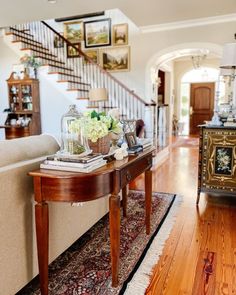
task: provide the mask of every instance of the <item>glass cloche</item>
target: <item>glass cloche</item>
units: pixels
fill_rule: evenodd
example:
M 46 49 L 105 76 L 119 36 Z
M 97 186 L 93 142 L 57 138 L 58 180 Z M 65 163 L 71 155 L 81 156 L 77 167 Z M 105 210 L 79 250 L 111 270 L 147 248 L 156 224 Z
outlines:
M 88 144 L 87 138 L 83 136 L 83 128 L 79 128 L 81 129 L 75 131 L 72 127 L 72 123 L 80 118 L 80 115 L 76 107 L 76 105 L 70 105 L 69 107 L 69 111 L 65 114 L 62 116 L 61 123 L 61 145 L 60 154 L 67 156 L 83 156 L 88 155 L 91 151 Z

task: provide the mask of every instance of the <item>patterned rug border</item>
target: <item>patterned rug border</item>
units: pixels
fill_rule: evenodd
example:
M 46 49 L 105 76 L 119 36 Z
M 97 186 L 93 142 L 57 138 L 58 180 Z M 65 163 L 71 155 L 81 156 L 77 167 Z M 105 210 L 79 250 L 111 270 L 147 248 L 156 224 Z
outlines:
M 141 255 L 139 260 L 132 271 L 127 279 L 123 284 L 122 288 L 119 293 L 119 295 L 125 294 L 126 295 L 143 295 L 150 282 L 153 268 L 158 262 L 164 248 L 166 242 L 169 237 L 172 230 L 177 217 L 177 213 L 183 201 L 182 195 L 172 193 L 156 192 L 151 193 L 156 193 L 170 195 L 174 195 L 173 199 L 170 204 L 162 220 L 152 235 L 145 249 Z M 157 234 L 161 231 L 163 231 L 163 237 L 157 243 L 154 247 L 157 253 L 155 259 L 152 259 L 152 263 L 147 263 L 146 261 L 149 254 L 149 250 L 154 246 L 155 240 L 157 240 Z M 145 268 L 145 272 L 139 270 L 144 264 L 149 264 L 143 268 Z M 129 190 L 132 192 L 140 190 Z M 142 281 L 140 281 L 140 276 L 142 277 Z M 165 233 L 163 228 L 166 227 Z M 167 217 L 172 220 L 170 222 Z M 159 247 L 159 249 L 156 249 L 156 246 Z

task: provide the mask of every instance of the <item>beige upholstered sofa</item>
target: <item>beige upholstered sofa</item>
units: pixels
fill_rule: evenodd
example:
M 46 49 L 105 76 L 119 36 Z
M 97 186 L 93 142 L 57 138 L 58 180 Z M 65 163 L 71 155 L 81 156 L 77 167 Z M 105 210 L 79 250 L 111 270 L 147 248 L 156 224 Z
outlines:
M 57 141 L 52 136 L 46 135 L 40 135 L 17 139 L 0 141 L 0 242 L 0 295 L 13 295 L 31 280 L 38 272 L 36 242 L 34 220 L 33 182 L 31 177 L 27 175 L 28 172 L 39 167 L 40 162 L 49 154 L 54 154 L 59 148 Z M 106 198 L 102 198 L 98 200 L 86 203 L 82 206 L 73 206 L 67 203 L 57 203 L 49 204 L 49 218 L 50 222 L 49 231 L 50 246 L 49 253 L 49 258 L 50 262 L 66 249 L 104 215 L 108 210 L 108 203 Z

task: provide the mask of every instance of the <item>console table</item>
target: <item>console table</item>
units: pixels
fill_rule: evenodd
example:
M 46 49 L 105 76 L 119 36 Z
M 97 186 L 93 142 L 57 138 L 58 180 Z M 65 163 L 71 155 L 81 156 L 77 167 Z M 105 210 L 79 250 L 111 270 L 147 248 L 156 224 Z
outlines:
M 228 195 L 230 194 L 235 196 L 236 190 L 236 127 L 220 127 L 208 126 L 202 125 L 204 126 L 200 126 L 200 135 L 199 158 L 199 167 L 198 190 L 197 204 L 198 204 L 201 192 L 208 192 L 224 194 Z
M 36 228 L 40 285 L 41 295 L 48 295 L 48 274 L 49 228 L 48 202 L 85 202 L 94 200 L 105 196 L 111 194 L 109 201 L 110 239 L 112 272 L 112 286 L 115 287 L 118 285 L 119 259 L 120 241 L 120 198 L 119 193 L 122 189 L 123 216 L 126 217 L 127 200 L 127 185 L 139 175 L 145 172 L 145 212 L 146 234 L 150 233 L 151 198 L 152 194 L 152 174 L 151 170 L 152 164 L 152 155 L 155 148 L 151 148 L 135 156 L 130 156 L 120 161 L 114 161 L 99 169 L 87 174 L 83 173 L 77 173 L 40 169 L 29 173 L 34 179 L 34 197 L 36 202 L 35 209 Z

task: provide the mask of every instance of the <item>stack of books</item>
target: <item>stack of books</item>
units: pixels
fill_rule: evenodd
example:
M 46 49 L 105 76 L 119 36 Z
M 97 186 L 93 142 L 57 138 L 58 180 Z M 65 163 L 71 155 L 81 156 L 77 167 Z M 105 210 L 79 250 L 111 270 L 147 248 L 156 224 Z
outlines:
M 144 150 L 151 147 L 153 144 L 152 145 L 152 140 L 151 140 L 147 138 L 140 138 L 139 140 L 139 144 L 143 147 L 143 151 Z
M 142 151 L 143 151 L 143 147 L 140 145 L 136 145 L 132 146 L 132 147 L 128 149 L 128 153 L 129 155 L 133 155 L 137 154 Z
M 106 160 L 104 160 L 102 155 L 100 154 L 92 154 L 82 157 L 65 157 L 56 155 L 50 156 L 48 156 L 46 160 L 41 164 L 40 163 L 40 168 L 44 169 L 55 170 L 59 170 L 73 172 L 77 172 L 88 173 L 105 165 L 106 164 Z

